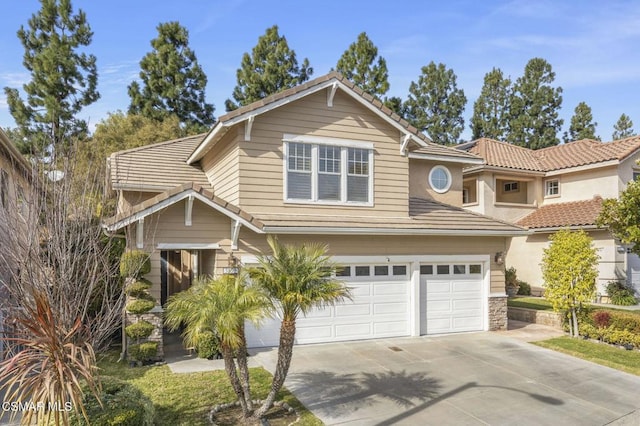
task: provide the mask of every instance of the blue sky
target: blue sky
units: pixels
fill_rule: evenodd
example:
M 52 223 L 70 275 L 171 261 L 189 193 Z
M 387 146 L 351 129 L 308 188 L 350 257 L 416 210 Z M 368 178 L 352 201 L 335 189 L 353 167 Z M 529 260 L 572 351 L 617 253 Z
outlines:
M 566 130 L 576 105 L 582 100 L 591 106 L 599 135 L 609 141 L 617 118 L 624 112 L 632 118 L 635 130 L 640 131 L 640 2 L 636 1 L 456 1 L 314 1 L 188 0 L 184 1 L 150 0 L 74 0 L 73 6 L 84 10 L 94 33 L 93 42 L 87 51 L 97 56 L 101 99 L 81 112 L 81 117 L 89 120 L 91 128 L 110 112 L 128 109 L 127 85 L 137 77 L 140 59 L 151 50 L 150 42 L 156 35 L 157 23 L 177 20 L 190 31 L 190 43 L 208 77 L 207 100 L 216 106 L 216 117 L 224 113 L 224 101 L 231 95 L 243 52 L 249 52 L 268 27 L 277 24 L 300 61 L 307 56 L 314 69 L 314 77 L 329 71 L 360 32 L 365 30 L 389 65 L 390 95 L 406 98 L 410 82 L 418 78 L 422 66 L 434 61 L 453 69 L 468 99 L 463 137 L 470 138 L 469 121 L 475 100 L 481 89 L 484 75 L 495 66 L 514 79 L 522 75 L 525 64 L 531 57 L 542 57 L 551 63 L 556 74 L 556 84 L 563 88 L 562 116 Z M 3 12 L 0 18 L 0 87 L 21 87 L 30 77 L 22 65 L 23 49 L 15 33 L 41 5 L 37 0 L 0 0 Z M 0 127 L 15 127 L 2 91 L 0 95 Z

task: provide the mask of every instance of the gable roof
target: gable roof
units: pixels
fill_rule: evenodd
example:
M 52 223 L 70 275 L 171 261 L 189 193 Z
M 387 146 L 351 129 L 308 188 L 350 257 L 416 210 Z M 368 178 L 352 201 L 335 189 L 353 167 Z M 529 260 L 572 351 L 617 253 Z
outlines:
M 566 227 L 592 227 L 596 226 L 596 220 L 602 208 L 602 197 L 595 197 L 594 199 L 550 204 L 542 206 L 535 211 L 521 219 L 516 223 L 520 226 L 530 229 L 554 229 Z
M 275 214 L 261 213 L 252 215 L 216 196 L 211 190 L 192 183 L 188 183 L 175 187 L 137 205 L 125 212 L 104 221 L 103 226 L 109 231 L 115 231 L 192 196 L 214 209 L 258 233 L 291 234 L 333 234 L 356 235 L 433 235 L 508 236 L 529 234 L 527 230 L 519 226 L 445 204 L 413 197 L 409 201 L 409 217 L 351 216 L 279 213 Z
M 205 134 L 200 134 L 131 149 L 114 153 L 108 159 L 108 172 L 112 189 L 118 189 L 159 192 L 171 189 L 185 182 L 192 182 L 205 188 L 212 189 L 205 175 L 199 164 L 188 165 L 185 160 L 202 140 Z
M 486 138 L 485 137 L 457 147 L 484 158 L 486 165 L 517 170 L 547 172 L 611 161 L 622 161 L 640 149 L 640 135 L 610 142 L 602 142 L 589 139 L 585 139 L 536 150 L 526 148 Z
M 200 160 L 231 127 L 259 115 L 324 89 L 338 90 L 338 88 L 401 132 L 404 136 L 420 146 L 423 151 L 440 156 L 449 156 L 459 161 L 474 163 L 481 161 L 475 155 L 468 153 L 461 154 L 454 149 L 433 143 L 430 138 L 388 108 L 379 100 L 364 91 L 336 71 L 333 71 L 325 75 L 288 89 L 242 107 L 221 116 L 211 130 L 188 158 L 187 163 L 192 164 Z

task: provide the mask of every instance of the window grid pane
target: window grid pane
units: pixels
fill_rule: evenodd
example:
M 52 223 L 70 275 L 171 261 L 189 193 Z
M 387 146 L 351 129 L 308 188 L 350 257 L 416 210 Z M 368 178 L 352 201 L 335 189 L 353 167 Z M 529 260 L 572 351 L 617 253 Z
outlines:
M 356 148 L 348 148 L 348 175 L 368 176 L 369 172 L 368 161 L 369 154 L 368 150 Z
M 384 276 L 389 275 L 389 267 L 386 265 L 376 265 L 374 268 L 374 274 L 377 276 Z
M 326 146 L 320 146 L 319 149 L 318 160 L 319 158 L 319 172 L 322 173 L 341 174 L 340 158 L 341 156 L 340 152 L 342 150 L 338 147 Z
M 370 274 L 370 267 L 368 266 L 356 266 L 355 269 L 355 275 L 358 276 L 369 276 Z
M 466 274 L 466 265 L 453 265 L 454 274 Z
M 351 274 L 351 267 L 349 266 L 344 266 L 346 267 L 338 268 L 336 271 L 336 276 L 339 277 L 349 277 Z
M 423 275 L 433 275 L 433 265 L 421 265 L 420 268 L 420 274 Z
M 471 264 L 473 265 L 469 265 L 469 273 L 472 274 L 481 274 L 482 272 L 482 266 L 479 264 Z
M 450 273 L 449 266 L 450 265 L 437 265 L 437 274 L 440 275 L 446 275 Z
M 311 145 L 299 143 L 289 143 L 289 153 L 288 170 L 293 171 L 304 171 L 311 172 Z
M 402 276 L 407 274 L 407 269 L 406 265 L 395 265 L 392 267 L 393 275 L 396 276 Z

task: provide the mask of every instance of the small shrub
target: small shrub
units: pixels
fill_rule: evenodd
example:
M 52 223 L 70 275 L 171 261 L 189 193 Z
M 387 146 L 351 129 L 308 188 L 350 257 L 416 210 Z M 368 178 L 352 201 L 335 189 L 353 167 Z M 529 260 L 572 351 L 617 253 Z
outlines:
M 209 359 L 213 359 L 220 354 L 219 342 L 217 338 L 214 333 L 210 332 L 206 332 L 199 338 L 196 346 L 196 350 L 199 358 Z
M 101 376 L 102 390 L 101 400 L 104 407 L 99 406 L 98 401 L 88 393 L 85 394 L 84 401 L 85 408 L 91 425 L 120 426 L 150 426 L 154 425 L 155 409 L 151 401 L 139 390 L 130 384 L 110 376 Z M 86 420 L 77 412 L 70 424 L 74 426 L 87 426 Z
M 126 294 L 132 297 L 141 297 L 147 294 L 147 290 L 153 285 L 149 280 L 143 278 L 129 284 L 125 290 Z
M 126 306 L 126 310 L 130 313 L 137 315 L 143 314 L 151 310 L 155 305 L 155 301 L 147 299 L 136 299 L 129 302 Z
M 145 320 L 141 320 L 126 327 L 125 330 L 126 333 L 129 338 L 138 340 L 139 339 L 143 339 L 149 337 L 153 333 L 154 327 L 152 324 Z
M 633 289 L 618 281 L 612 281 L 608 283 L 606 288 L 606 292 L 609 297 L 613 305 L 628 306 L 637 304 L 637 300 L 634 295 L 635 294 Z
M 120 261 L 120 272 L 121 276 L 126 278 L 129 277 L 139 278 L 144 275 L 149 273 L 151 269 L 150 256 L 149 254 L 141 250 L 130 250 L 122 254 Z
M 640 334 L 640 315 L 631 314 L 631 313 L 613 311 L 609 311 L 611 316 L 610 326 L 616 329 L 627 330 L 631 332 L 636 334 Z
M 505 283 L 506 287 L 515 287 L 518 285 L 517 272 L 515 268 L 514 267 L 510 267 L 505 269 Z
M 134 360 L 142 362 L 149 361 L 155 358 L 157 354 L 158 346 L 158 342 L 146 342 L 141 344 L 131 345 L 128 348 L 128 352 L 131 358 Z
M 530 296 L 531 294 L 531 287 L 527 282 L 519 280 L 517 280 L 517 284 L 519 285 L 519 289 L 517 293 L 519 295 L 523 295 Z
M 601 310 L 597 310 L 599 311 L 595 311 L 592 315 L 593 322 L 596 327 L 601 328 L 605 328 L 609 326 L 611 317 L 610 313 L 607 311 Z

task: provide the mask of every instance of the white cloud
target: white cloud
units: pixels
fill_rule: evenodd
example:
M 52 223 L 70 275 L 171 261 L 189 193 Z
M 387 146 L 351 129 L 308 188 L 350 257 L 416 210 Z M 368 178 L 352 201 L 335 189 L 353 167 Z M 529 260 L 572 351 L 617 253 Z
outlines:
M 6 72 L 0 74 L 0 81 L 2 86 L 15 87 L 20 87 L 30 81 L 30 74 L 26 72 Z

